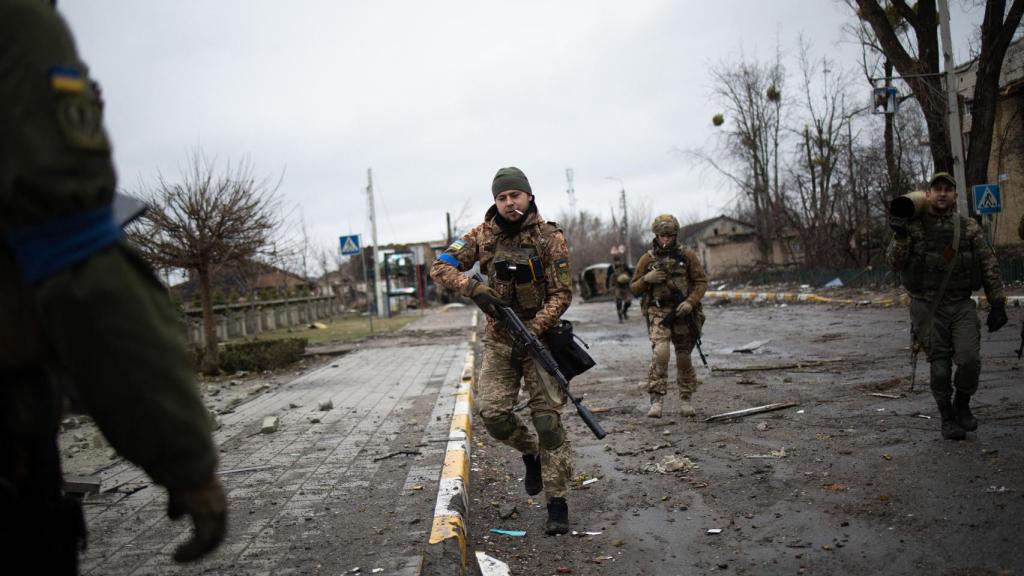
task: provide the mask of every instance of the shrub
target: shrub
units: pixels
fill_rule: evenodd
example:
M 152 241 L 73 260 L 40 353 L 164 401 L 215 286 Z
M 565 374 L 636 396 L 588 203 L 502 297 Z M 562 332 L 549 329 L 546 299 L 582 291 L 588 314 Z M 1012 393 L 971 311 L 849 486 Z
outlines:
M 220 367 L 224 372 L 250 371 L 260 371 L 284 367 L 299 360 L 303 355 L 308 342 L 307 338 L 285 338 L 287 339 L 263 340 L 226 344 L 219 353 Z

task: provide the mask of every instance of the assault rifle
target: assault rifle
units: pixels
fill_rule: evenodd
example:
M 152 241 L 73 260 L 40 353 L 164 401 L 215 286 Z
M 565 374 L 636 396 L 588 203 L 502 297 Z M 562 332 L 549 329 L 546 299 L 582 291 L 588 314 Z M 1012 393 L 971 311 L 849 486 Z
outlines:
M 678 317 L 677 310 L 678 306 L 685 300 L 685 296 L 678 290 L 673 290 L 669 297 L 672 303 L 672 308 L 666 316 L 659 323 L 662 327 L 670 329 Z M 706 357 L 702 350 L 701 330 L 696 320 L 695 316 L 696 308 L 685 317 L 688 325 L 695 336 L 696 349 L 704 366 L 708 366 Z
M 569 389 L 569 383 L 560 370 L 556 362 L 547 348 L 525 325 L 522 321 L 509 306 L 501 305 L 495 305 L 498 320 L 502 323 L 517 344 L 525 348 L 526 352 L 556 381 L 565 395 L 575 406 L 577 412 L 583 421 L 598 439 L 604 438 L 607 434 L 594 415 L 580 400 L 572 395 Z M 482 277 L 475 275 L 477 281 L 483 281 Z

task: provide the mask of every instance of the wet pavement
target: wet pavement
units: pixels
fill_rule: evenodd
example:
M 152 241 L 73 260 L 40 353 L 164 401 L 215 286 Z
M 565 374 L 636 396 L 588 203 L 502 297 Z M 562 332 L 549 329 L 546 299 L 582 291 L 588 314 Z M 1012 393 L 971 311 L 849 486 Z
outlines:
M 611 433 L 598 442 L 569 407 L 564 418 L 576 450 L 575 485 L 569 497 L 573 536 L 545 537 L 543 498 L 528 499 L 522 488 L 522 463 L 511 450 L 491 440 L 478 424 L 471 489 L 471 531 L 475 548 L 510 564 L 512 574 L 811 574 L 1024 574 L 1024 558 L 1017 545 L 1024 525 L 1024 363 L 1015 360 L 1023 311 L 1011 307 L 1009 326 L 996 334 L 982 333 L 982 384 L 973 404 L 981 427 L 962 442 L 943 441 L 928 384 L 928 362 L 920 356 L 915 391 L 909 392 L 909 323 L 906 309 L 824 305 L 728 304 L 707 306 L 704 345 L 712 370 L 701 367 L 695 351 L 693 356 L 702 384 L 696 396 L 697 419 L 678 417 L 672 365 L 665 418 L 646 419 L 647 394 L 637 386 L 646 381 L 650 350 L 643 319 L 634 316 L 619 325 L 612 302 L 574 304 L 567 314 L 599 365 L 571 383 Z M 797 402 L 796 407 L 719 422 L 703 422 L 710 415 L 783 401 Z M 525 537 L 510 537 L 487 532 L 492 527 L 528 531 Z M 733 352 L 751 342 L 769 340 L 751 353 Z M 514 506 L 518 512 L 508 519 L 500 518 Z
M 362 573 L 416 574 L 428 534 L 454 397 L 466 353 L 472 309 L 456 307 L 446 311 L 434 310 L 398 333 L 371 342 L 343 356 L 331 358 L 284 385 L 264 393 L 220 416 L 221 428 L 214 434 L 222 456 L 219 471 L 230 501 L 229 534 L 223 546 L 197 565 L 177 566 L 169 559 L 174 547 L 187 537 L 188 524 L 166 520 L 166 494 L 135 467 L 123 462 L 102 472 L 103 492 L 85 500 L 90 545 L 82 561 L 82 574 L 340 574 L 359 568 Z M 259 432 L 265 416 L 278 416 L 278 431 L 267 434 Z M 322 401 L 334 405 L 328 410 L 320 410 Z

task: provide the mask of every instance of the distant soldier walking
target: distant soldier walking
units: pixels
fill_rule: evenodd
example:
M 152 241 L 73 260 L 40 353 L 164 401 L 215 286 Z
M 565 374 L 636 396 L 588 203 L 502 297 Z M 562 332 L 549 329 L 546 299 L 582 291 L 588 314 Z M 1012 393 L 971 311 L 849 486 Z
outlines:
M 911 297 L 911 318 L 913 327 L 930 363 L 930 386 L 941 416 L 941 433 L 944 438 L 957 440 L 965 438 L 965 432 L 975 430 L 979 424 L 970 409 L 970 400 L 977 390 L 981 368 L 980 351 L 980 324 L 972 293 L 983 287 L 990 305 L 987 323 L 989 332 L 995 332 L 1007 323 L 1005 294 L 996 256 L 984 238 L 981 228 L 974 220 L 957 214 L 955 180 L 949 173 L 939 172 L 932 177 L 926 194 L 928 206 L 912 219 L 892 217 L 889 223 L 895 234 L 886 253 L 891 269 L 900 273 L 902 283 Z M 954 376 L 952 371 L 953 363 L 957 368 Z
M 690 357 L 704 322 L 701 300 L 708 286 L 704 270 L 695 252 L 678 243 L 679 224 L 676 218 L 666 213 L 655 218 L 652 224 L 653 239 L 652 248 L 639 259 L 631 284 L 632 293 L 642 297 L 641 308 L 647 320 L 652 349 L 652 356 L 647 388 L 650 396 L 649 418 L 661 418 L 667 386 L 667 369 L 670 356 L 670 343 L 675 347 L 680 403 L 680 415 L 691 417 L 696 414 L 691 399 L 699 383 Z M 668 327 L 662 325 L 662 321 L 674 311 L 675 319 Z
M 507 332 L 498 325 L 494 317 L 496 304 L 509 305 L 537 337 L 560 324 L 561 316 L 570 305 L 572 296 L 568 246 L 561 229 L 539 216 L 528 178 L 516 167 L 499 169 L 492 182 L 492 192 L 495 202 L 486 213 L 484 221 L 450 245 L 432 266 L 431 276 L 438 284 L 472 299 L 488 315 L 478 393 L 476 401 L 481 419 L 491 436 L 520 452 L 526 468 L 524 483 L 527 494 L 546 493 L 548 517 L 545 530 L 549 534 L 563 534 L 569 531 L 567 496 L 572 473 L 571 446 L 561 420 L 561 409 L 567 401 L 557 384 L 525 351 L 516 347 Z M 521 387 L 520 380 L 530 397 L 528 404 L 535 435 L 513 410 Z M 487 276 L 487 285 L 463 274 L 477 263 Z
M 631 272 L 628 266 L 623 263 L 621 256 L 617 255 L 613 257 L 613 264 L 609 272 L 611 286 L 614 297 L 618 319 L 620 323 L 628 319 L 628 310 L 631 305 L 633 296 L 630 290 L 631 276 Z

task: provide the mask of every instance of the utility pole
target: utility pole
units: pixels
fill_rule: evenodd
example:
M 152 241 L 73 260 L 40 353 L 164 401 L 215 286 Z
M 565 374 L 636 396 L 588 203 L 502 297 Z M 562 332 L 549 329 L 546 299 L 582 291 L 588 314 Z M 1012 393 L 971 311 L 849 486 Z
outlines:
M 375 216 L 375 207 L 373 191 L 372 168 L 368 168 L 367 172 L 368 184 L 366 189 L 368 200 L 368 212 L 371 229 L 371 235 L 374 248 L 372 261 L 374 271 L 375 289 L 376 311 L 378 318 L 389 318 L 389 309 L 384 299 L 384 292 L 381 280 L 380 253 L 377 237 L 377 228 Z
M 570 214 L 575 218 L 576 208 L 576 199 L 574 187 L 574 168 L 566 168 L 566 175 L 568 184 L 567 193 L 569 198 Z
M 951 37 L 948 0 L 938 0 L 941 39 L 944 63 L 947 103 L 947 127 L 953 161 L 953 169 L 956 187 L 957 211 L 964 216 L 969 215 L 966 193 L 965 170 L 963 148 L 963 140 L 956 87 L 955 65 Z
M 618 181 L 620 185 L 620 203 L 621 219 L 619 223 L 620 229 L 620 238 L 625 246 L 625 250 L 626 266 L 632 266 L 632 257 L 629 234 L 627 205 L 626 200 L 626 193 L 623 179 L 615 177 L 607 176 L 606 179 Z

